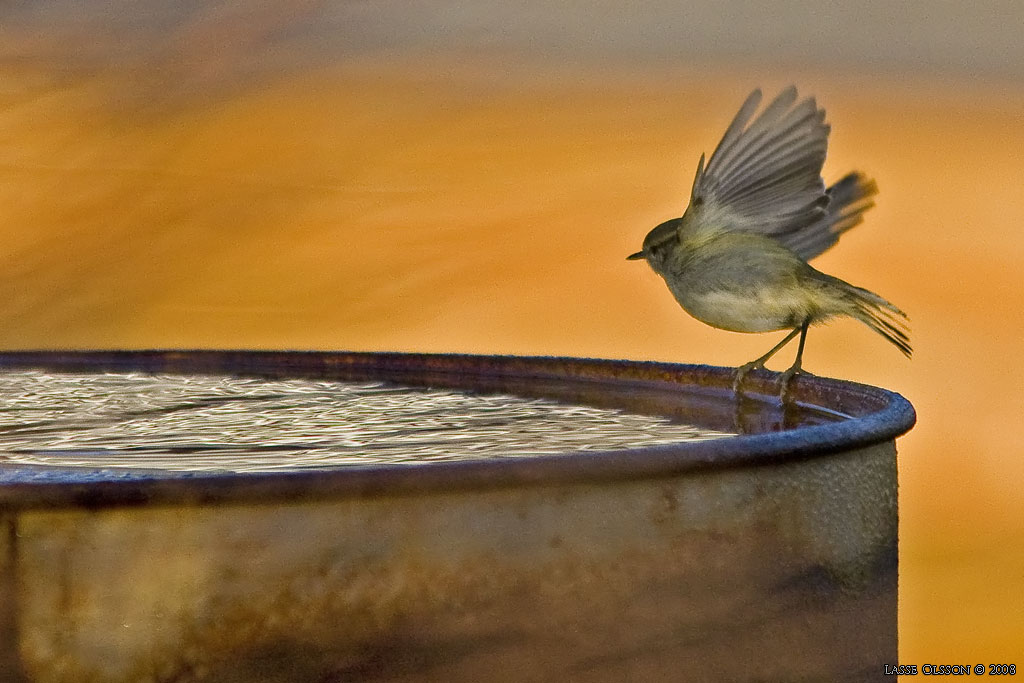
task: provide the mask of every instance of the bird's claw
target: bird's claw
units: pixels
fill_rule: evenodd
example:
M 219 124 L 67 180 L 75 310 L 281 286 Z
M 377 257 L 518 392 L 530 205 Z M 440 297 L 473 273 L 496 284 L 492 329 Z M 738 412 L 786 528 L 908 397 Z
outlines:
M 810 374 L 797 365 L 786 370 L 782 375 L 780 379 L 780 401 L 784 404 L 790 397 L 790 387 L 794 378 L 799 375 L 808 375 Z
M 739 395 L 741 394 L 741 389 L 742 381 L 751 370 L 757 369 L 763 367 L 763 363 L 755 362 L 747 363 L 737 368 L 735 372 L 732 387 L 734 394 Z

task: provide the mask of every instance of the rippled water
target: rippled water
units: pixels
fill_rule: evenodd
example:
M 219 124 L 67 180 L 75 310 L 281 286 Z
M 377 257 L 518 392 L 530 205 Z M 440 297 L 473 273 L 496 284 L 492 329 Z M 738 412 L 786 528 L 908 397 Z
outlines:
M 299 379 L 273 380 L 219 376 L 156 375 L 137 373 L 97 374 L 57 374 L 38 371 L 0 372 L 0 463 L 92 468 L 137 468 L 182 471 L 275 471 L 345 466 L 497 458 L 517 458 L 574 451 L 598 451 L 728 436 L 661 418 L 506 395 L 479 395 L 449 390 L 412 388 L 380 383 L 358 383 Z

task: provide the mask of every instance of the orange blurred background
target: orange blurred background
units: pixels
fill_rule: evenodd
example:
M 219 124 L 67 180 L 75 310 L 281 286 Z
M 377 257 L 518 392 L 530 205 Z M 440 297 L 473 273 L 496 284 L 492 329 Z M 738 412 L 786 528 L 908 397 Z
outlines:
M 865 222 L 814 265 L 885 296 L 911 313 L 915 358 L 909 362 L 859 323 L 844 321 L 811 332 L 804 365 L 813 372 L 883 386 L 907 395 L 919 411 L 919 425 L 900 441 L 901 566 L 900 663 L 1024 663 L 1024 461 L 1019 434 L 1024 312 L 1019 291 L 1024 262 L 1024 51 L 1016 37 L 1024 10 L 993 0 L 978 6 L 921 3 L 930 13 L 884 3 L 825 7 L 810 17 L 786 1 L 769 10 L 747 3 L 653 3 L 642 16 L 605 2 L 583 11 L 529 1 L 459 5 L 379 2 L 178 4 L 52 1 L 0 8 L 0 343 L 8 349 L 201 347 L 441 351 L 592 356 L 736 365 L 763 353 L 779 335 L 739 335 L 706 328 L 680 311 L 660 279 L 643 264 L 624 261 L 654 224 L 682 213 L 699 153 L 710 152 L 751 87 L 773 91 L 793 81 L 827 107 L 833 129 L 826 181 L 858 168 L 876 177 L 882 192 Z

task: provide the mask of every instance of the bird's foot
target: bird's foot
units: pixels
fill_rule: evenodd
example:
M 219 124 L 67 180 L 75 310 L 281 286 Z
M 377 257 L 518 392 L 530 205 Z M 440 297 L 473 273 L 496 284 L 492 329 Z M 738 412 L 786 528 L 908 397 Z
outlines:
M 751 370 L 763 368 L 764 364 L 763 361 L 752 361 L 741 366 L 736 369 L 732 385 L 733 394 L 740 395 L 741 393 L 741 386 L 744 378 Z
M 785 404 L 790 397 L 790 390 L 791 384 L 794 378 L 799 375 L 810 375 L 811 373 L 805 371 L 798 365 L 794 365 L 783 373 L 780 379 L 780 401 Z

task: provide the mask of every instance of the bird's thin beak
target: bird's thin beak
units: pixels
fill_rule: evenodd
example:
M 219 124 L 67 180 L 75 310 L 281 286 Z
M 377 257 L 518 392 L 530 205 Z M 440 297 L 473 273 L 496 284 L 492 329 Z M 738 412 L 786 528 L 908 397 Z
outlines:
M 641 251 L 627 256 L 627 260 L 637 260 L 646 258 L 645 257 L 644 253 L 645 252 Z

